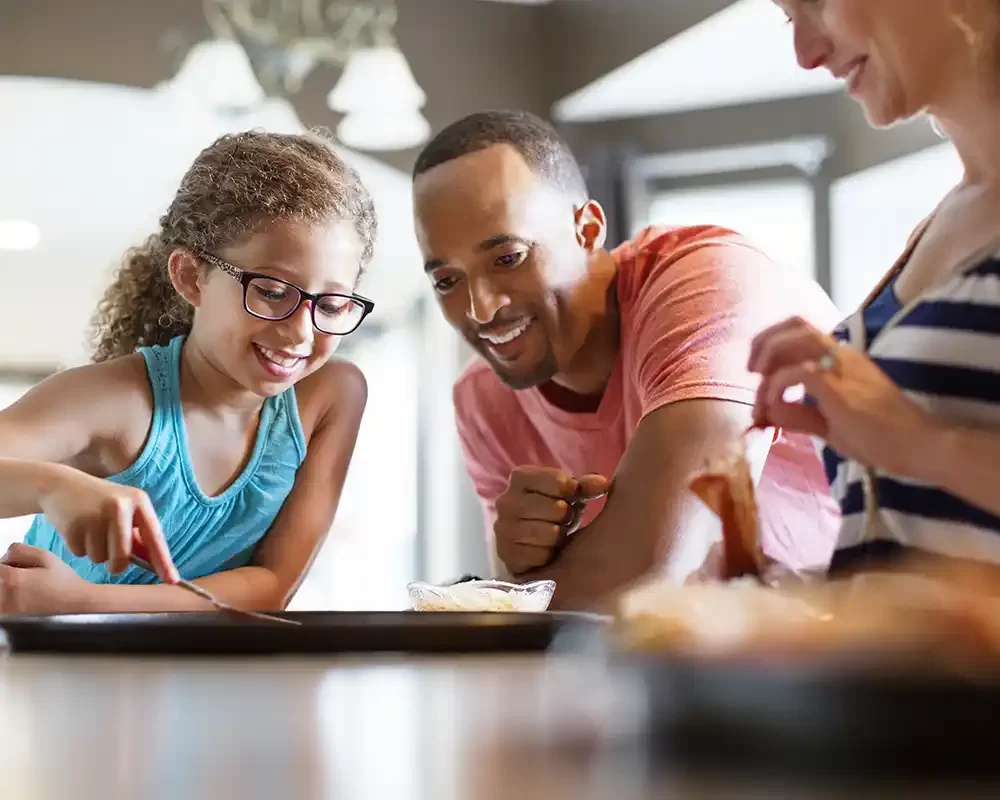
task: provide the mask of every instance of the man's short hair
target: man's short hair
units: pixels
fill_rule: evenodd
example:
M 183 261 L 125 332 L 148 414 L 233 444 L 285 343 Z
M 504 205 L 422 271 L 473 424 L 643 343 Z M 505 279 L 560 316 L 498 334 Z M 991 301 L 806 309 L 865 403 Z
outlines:
M 413 177 L 416 178 L 437 166 L 495 145 L 509 145 L 515 148 L 536 175 L 561 189 L 581 203 L 588 199 L 588 190 L 580 167 L 568 145 L 552 126 L 540 118 L 528 112 L 511 110 L 495 110 L 471 114 L 451 124 L 438 133 L 422 150 L 414 166 Z

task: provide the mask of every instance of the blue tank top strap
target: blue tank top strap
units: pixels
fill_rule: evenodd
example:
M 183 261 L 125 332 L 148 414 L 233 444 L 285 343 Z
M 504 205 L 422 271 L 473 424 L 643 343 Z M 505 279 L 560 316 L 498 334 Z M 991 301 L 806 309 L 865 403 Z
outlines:
M 154 407 L 167 409 L 178 399 L 180 359 L 184 337 L 175 337 L 166 346 L 158 347 L 143 347 L 138 350 L 145 362 L 153 396 Z
M 180 456 L 173 434 L 171 420 L 173 404 L 179 403 L 179 362 L 181 349 L 185 337 L 179 336 L 171 340 L 167 345 L 144 347 L 138 350 L 144 361 L 153 401 L 153 412 L 146 443 L 137 460 L 109 480 L 126 485 L 131 485 L 135 479 L 144 474 L 151 459 L 172 460 Z
M 301 422 L 297 401 L 297 395 L 293 385 L 280 395 L 274 398 L 275 426 L 280 422 L 283 435 L 290 439 L 300 460 L 304 460 L 307 450 L 307 444 Z

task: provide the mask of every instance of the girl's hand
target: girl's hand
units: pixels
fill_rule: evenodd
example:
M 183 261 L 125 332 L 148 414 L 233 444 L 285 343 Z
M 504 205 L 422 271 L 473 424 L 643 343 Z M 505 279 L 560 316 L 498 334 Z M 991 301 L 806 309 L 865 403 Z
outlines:
M 79 576 L 70 566 L 48 551 L 15 542 L 0 560 L 0 613 L 56 614 L 86 611 L 91 584 Z
M 143 491 L 96 478 L 74 469 L 60 465 L 56 467 L 53 479 L 39 497 L 41 511 L 61 534 L 72 552 L 78 556 L 86 556 L 96 563 L 107 563 L 112 572 L 120 572 L 127 567 L 132 550 L 133 528 L 149 552 L 150 559 L 160 578 L 167 583 L 176 583 L 179 577 L 170 555 L 157 515 L 148 496 Z
M 904 477 L 911 477 L 915 460 L 921 457 L 921 444 L 934 429 L 933 419 L 901 391 L 869 357 L 837 343 L 802 319 L 794 318 L 762 332 L 753 342 L 748 368 L 762 376 L 755 403 L 754 421 L 821 437 L 842 455 L 871 467 Z M 801 385 L 813 402 L 790 402 L 784 398 L 786 390 Z

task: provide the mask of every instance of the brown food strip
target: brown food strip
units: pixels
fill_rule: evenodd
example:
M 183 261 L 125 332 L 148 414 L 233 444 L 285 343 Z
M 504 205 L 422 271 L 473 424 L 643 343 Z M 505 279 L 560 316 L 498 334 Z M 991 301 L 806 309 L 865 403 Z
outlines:
M 722 524 L 723 546 L 725 558 L 725 580 L 747 576 L 761 577 L 764 566 L 764 556 L 760 545 L 758 512 L 749 464 L 743 452 L 710 461 L 707 469 L 691 481 L 690 490 L 718 516 Z

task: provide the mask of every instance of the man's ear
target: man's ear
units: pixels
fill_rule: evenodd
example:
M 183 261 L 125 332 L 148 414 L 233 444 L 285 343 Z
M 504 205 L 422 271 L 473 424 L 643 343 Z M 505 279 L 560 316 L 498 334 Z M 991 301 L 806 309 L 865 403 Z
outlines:
M 604 247 L 607 239 L 607 222 L 604 210 L 596 200 L 588 200 L 586 204 L 576 210 L 575 215 L 576 236 L 579 244 L 589 253 L 593 253 Z
M 200 303 L 201 291 L 201 280 L 203 269 L 200 260 L 188 250 L 179 248 L 174 250 L 168 258 L 168 272 L 172 284 L 179 295 L 193 307 L 198 307 Z

